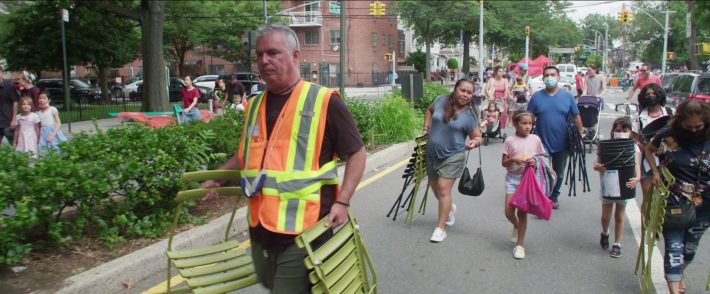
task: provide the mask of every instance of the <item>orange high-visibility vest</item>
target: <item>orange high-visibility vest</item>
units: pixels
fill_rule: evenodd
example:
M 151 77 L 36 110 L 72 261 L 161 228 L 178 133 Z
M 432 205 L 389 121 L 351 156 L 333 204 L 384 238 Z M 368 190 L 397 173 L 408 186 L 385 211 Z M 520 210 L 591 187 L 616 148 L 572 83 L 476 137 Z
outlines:
M 335 159 L 320 167 L 319 160 L 325 130 L 326 116 L 329 99 L 335 91 L 304 81 L 300 81 L 284 106 L 272 130 L 271 137 L 267 138 L 265 110 L 268 97 L 268 90 L 249 101 L 245 109 L 245 122 L 241 136 L 238 157 L 243 166 L 242 172 L 247 181 L 252 181 L 264 170 L 266 177 L 263 187 L 249 200 L 248 218 L 251 228 L 260 224 L 269 231 L 284 234 L 296 235 L 316 224 L 319 220 L 320 206 L 320 188 L 324 185 L 338 185 L 338 180 Z

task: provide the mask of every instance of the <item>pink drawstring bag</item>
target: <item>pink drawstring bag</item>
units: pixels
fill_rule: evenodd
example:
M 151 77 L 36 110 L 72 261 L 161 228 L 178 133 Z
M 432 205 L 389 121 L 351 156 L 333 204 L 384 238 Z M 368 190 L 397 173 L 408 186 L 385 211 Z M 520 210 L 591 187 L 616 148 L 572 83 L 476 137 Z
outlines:
M 537 178 L 533 167 L 527 166 L 525 170 L 520 183 L 514 194 L 509 201 L 509 205 L 510 205 L 524 212 L 535 215 L 543 219 L 548 220 L 551 218 L 552 212 L 552 201 L 548 199 L 537 180 Z

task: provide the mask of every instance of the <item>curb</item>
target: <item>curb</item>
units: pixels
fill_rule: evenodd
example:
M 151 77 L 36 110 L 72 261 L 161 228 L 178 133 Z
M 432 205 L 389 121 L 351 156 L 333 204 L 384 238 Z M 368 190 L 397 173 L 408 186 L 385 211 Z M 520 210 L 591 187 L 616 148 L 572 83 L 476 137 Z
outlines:
M 165 270 L 167 265 L 165 255 L 165 251 L 167 247 L 167 239 L 158 242 L 136 251 L 100 265 L 94 268 L 68 278 L 64 280 L 58 289 L 43 289 L 32 292 L 37 294 L 44 293 L 117 293 L 126 290 L 122 282 L 127 281 L 139 282 L 147 277 Z M 176 235 L 173 240 L 173 247 L 177 249 L 212 245 L 222 240 L 224 231 L 230 216 L 228 213 L 207 223 Z M 376 171 L 384 165 L 398 159 L 404 155 L 408 155 L 415 146 L 415 141 L 410 141 L 393 145 L 385 149 L 367 156 L 365 172 Z M 242 207 L 236 213 L 230 234 L 230 238 L 247 230 L 246 207 Z M 344 173 L 344 166 L 340 166 L 337 171 L 341 178 Z

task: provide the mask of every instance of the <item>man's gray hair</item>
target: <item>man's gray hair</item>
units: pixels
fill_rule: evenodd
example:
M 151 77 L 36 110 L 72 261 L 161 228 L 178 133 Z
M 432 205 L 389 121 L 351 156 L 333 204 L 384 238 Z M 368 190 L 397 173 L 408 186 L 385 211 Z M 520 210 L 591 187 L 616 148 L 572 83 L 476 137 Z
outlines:
M 257 38 L 276 32 L 281 33 L 284 37 L 285 41 L 286 41 L 289 48 L 293 50 L 300 50 L 300 45 L 296 33 L 288 26 L 284 24 L 278 23 L 272 23 L 268 24 L 264 24 L 259 27 L 257 33 Z

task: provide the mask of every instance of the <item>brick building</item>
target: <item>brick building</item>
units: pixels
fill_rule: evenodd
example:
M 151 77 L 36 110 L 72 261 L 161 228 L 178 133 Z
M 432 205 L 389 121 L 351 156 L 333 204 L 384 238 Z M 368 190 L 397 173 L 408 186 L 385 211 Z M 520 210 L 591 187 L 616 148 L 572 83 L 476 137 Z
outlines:
M 404 63 L 404 33 L 398 30 L 397 17 L 390 14 L 390 1 L 380 1 L 386 5 L 387 15 L 377 17 L 369 15 L 370 1 L 345 1 L 347 43 L 343 49 L 340 43 L 340 1 L 323 1 L 305 5 L 308 1 L 281 1 L 281 11 L 289 10 L 281 14 L 298 36 L 301 47 L 300 60 L 300 69 L 302 78 L 327 86 L 334 87 L 338 85 L 339 76 L 340 50 L 345 50 L 345 86 L 369 86 L 389 83 L 388 76 L 391 72 L 392 61 L 386 61 L 384 57 L 386 53 L 396 52 L 396 61 L 398 65 Z

